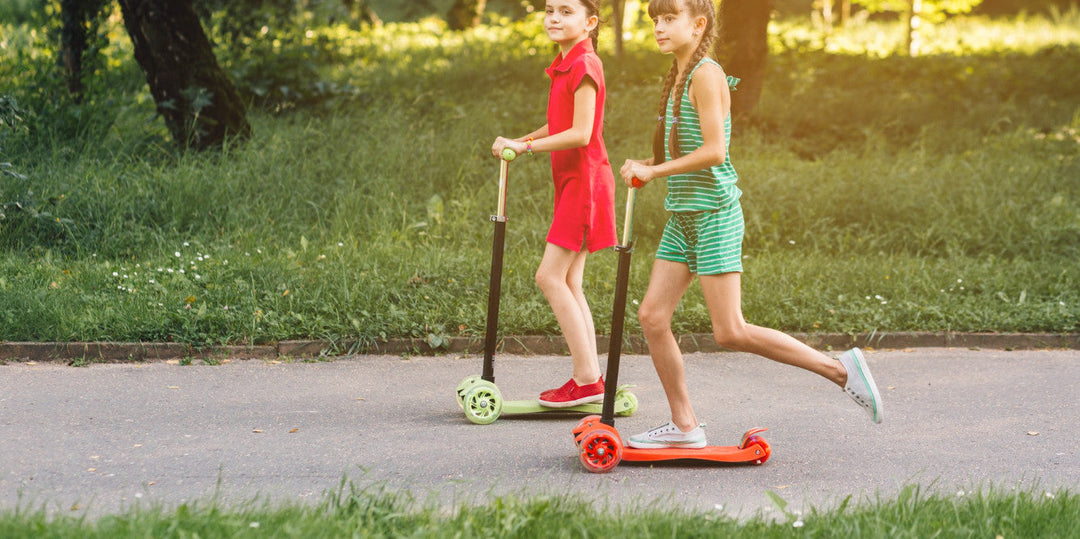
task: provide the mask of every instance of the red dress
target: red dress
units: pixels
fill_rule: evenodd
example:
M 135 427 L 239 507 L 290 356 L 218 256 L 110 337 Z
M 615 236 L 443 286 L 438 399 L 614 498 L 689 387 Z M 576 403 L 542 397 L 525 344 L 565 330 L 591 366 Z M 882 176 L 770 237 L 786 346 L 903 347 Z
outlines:
M 551 80 L 547 114 L 549 136 L 572 128 L 574 113 L 574 93 L 588 76 L 597 86 L 595 114 L 591 138 L 585 147 L 550 152 L 554 185 L 554 210 L 552 223 L 547 238 L 547 242 L 578 252 L 584 246 L 591 253 L 617 244 L 614 211 L 614 177 L 602 135 L 604 108 L 606 94 L 602 63 L 594 51 L 590 39 L 585 39 L 574 47 L 565 58 L 560 53 L 546 71 Z

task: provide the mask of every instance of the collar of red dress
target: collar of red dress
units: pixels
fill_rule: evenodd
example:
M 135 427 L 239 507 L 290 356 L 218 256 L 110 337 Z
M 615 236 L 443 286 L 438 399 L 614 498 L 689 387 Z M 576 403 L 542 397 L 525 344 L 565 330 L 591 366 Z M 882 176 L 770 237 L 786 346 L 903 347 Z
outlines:
M 564 57 L 562 53 L 557 56 L 552 63 L 546 70 L 547 74 L 551 77 L 556 71 L 565 72 L 569 71 L 575 60 L 585 54 L 594 52 L 591 38 L 586 38 L 574 46 L 568 54 Z

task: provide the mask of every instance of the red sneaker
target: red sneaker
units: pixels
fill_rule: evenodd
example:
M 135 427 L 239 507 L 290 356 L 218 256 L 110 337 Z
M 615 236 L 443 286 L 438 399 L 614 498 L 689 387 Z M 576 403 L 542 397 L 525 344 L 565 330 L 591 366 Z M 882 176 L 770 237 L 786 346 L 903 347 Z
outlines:
M 565 408 L 588 403 L 601 402 L 604 397 L 604 382 L 602 376 L 596 383 L 580 386 L 572 378 L 560 388 L 544 391 L 538 400 L 542 406 L 557 408 Z

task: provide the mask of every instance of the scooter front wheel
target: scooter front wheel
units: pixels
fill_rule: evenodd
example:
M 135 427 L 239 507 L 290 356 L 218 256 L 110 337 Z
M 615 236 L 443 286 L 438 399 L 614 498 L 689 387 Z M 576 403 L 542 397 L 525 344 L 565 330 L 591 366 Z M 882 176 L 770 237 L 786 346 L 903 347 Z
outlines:
M 622 459 L 622 445 L 617 435 L 605 429 L 601 429 L 586 434 L 583 438 L 580 447 L 580 459 L 583 465 L 588 471 L 596 473 L 605 473 L 614 469 Z
M 479 380 L 467 392 L 463 400 L 463 408 L 468 419 L 476 424 L 489 424 L 495 421 L 501 413 L 503 401 L 501 394 L 495 384 L 484 380 Z

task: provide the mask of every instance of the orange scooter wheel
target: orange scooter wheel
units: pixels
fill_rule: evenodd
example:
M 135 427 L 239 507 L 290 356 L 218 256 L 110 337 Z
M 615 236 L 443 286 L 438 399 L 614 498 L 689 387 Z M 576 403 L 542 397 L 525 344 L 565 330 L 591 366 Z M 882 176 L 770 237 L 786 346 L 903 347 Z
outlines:
M 748 448 L 753 447 L 759 452 L 759 458 L 753 461 L 753 464 L 758 465 L 764 464 L 768 460 L 771 455 L 771 449 L 768 443 L 763 438 L 756 436 L 752 436 L 747 439 L 744 447 Z
M 605 429 L 600 429 L 585 434 L 580 445 L 580 459 L 585 468 L 590 472 L 599 473 L 609 472 L 618 465 L 622 457 L 622 444 L 617 434 Z

